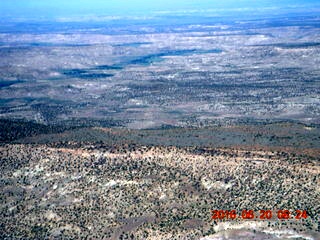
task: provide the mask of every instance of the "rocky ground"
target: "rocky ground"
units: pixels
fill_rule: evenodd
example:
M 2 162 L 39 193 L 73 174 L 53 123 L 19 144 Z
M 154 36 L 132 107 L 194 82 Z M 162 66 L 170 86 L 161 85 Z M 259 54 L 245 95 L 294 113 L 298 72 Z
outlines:
M 284 151 L 231 148 L 207 148 L 162 146 L 109 146 L 101 144 L 80 145 L 70 142 L 66 146 L 61 145 L 31 144 L 2 144 L 0 148 L 1 174 L 0 188 L 2 193 L 0 200 L 0 239 L 77 239 L 81 238 L 96 239 L 255 239 L 319 239 L 320 166 L 318 158 L 307 154 L 301 155 Z M 293 212 L 297 210 L 306 210 L 309 216 L 305 219 L 297 219 L 280 220 L 274 217 L 269 220 L 254 219 L 250 220 L 237 219 L 233 220 L 211 220 L 212 209 L 237 210 L 238 214 L 244 209 L 251 209 L 257 212 L 264 209 L 276 210 L 287 209 Z

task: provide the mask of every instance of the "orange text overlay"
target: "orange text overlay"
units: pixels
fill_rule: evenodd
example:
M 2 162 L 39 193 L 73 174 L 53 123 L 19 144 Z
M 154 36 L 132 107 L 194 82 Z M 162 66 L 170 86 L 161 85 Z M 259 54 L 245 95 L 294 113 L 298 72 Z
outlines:
M 291 211 L 287 210 L 283 209 L 285 210 L 278 210 L 274 211 L 270 210 L 261 210 L 257 211 L 251 210 L 243 210 L 240 212 L 235 211 L 237 210 L 211 210 L 212 216 L 210 217 L 214 220 L 233 219 L 239 219 L 248 220 L 257 219 L 264 220 L 275 219 L 275 218 L 280 220 L 297 219 L 295 220 L 306 219 L 308 216 L 306 210 L 299 210 Z

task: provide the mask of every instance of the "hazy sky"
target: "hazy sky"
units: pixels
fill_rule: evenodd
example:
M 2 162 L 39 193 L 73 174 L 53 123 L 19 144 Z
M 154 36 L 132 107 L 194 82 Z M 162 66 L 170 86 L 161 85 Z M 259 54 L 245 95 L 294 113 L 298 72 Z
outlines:
M 0 0 L 0 12 L 1 16 L 35 18 L 36 16 L 49 18 L 54 17 L 68 17 L 78 15 L 144 15 L 160 11 L 194 10 L 220 9 L 247 8 L 265 8 L 276 7 L 285 8 L 293 5 L 310 6 L 317 4 L 319 6 L 320 0 L 157 0 L 88 0 Z

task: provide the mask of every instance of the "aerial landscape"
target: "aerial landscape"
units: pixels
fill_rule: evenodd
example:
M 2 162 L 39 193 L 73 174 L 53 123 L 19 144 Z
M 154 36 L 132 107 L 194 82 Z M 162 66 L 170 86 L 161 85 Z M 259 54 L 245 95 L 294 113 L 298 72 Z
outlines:
M 154 4 L 141 0 L 135 0 L 129 3 L 123 0 L 106 2 L 101 0 L 57 2 L 29 0 L 4 0 L 0 5 L 0 180 L 0 239 L 137 239 L 258 240 L 295 239 L 320 240 L 320 3 L 314 0 L 258 1 L 177 0 Z

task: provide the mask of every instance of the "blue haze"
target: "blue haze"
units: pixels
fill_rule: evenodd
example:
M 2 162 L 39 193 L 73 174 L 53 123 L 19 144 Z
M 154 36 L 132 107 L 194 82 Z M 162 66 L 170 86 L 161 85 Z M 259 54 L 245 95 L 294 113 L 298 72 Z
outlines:
M 229 0 L 165 0 L 157 1 L 135 0 L 46 0 L 0 0 L 0 12 L 1 20 L 4 21 L 7 19 L 40 19 L 53 20 L 59 18 L 67 18 L 89 16 L 147 16 L 162 13 L 189 13 L 187 12 L 203 14 L 209 10 L 213 12 L 216 11 L 220 14 L 232 11 L 243 11 L 247 12 L 264 11 L 284 11 L 294 9 L 297 11 L 312 11 L 319 10 L 320 4 L 320 0 Z

